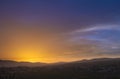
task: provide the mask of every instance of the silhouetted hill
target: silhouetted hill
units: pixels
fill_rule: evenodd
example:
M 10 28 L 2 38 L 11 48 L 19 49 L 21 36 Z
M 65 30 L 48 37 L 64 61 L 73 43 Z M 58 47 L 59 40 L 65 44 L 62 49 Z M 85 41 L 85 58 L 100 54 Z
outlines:
M 23 67 L 21 66 L 26 67 L 35 67 L 40 66 L 38 67 L 46 65 L 48 64 L 44 63 L 36 63 L 24 62 L 18 62 L 10 60 L 0 60 L 0 67 Z
M 59 64 L 57 63 L 58 64 L 54 64 L 47 66 L 49 65 L 43 66 L 45 69 L 53 69 L 57 68 L 60 69 L 58 68 L 62 69 L 66 69 L 71 68 L 69 69 L 74 68 L 85 68 L 83 69 L 87 68 L 88 69 L 89 68 L 90 70 L 93 66 L 93 68 L 101 66 L 99 67 L 103 66 L 102 67 L 106 66 L 110 67 L 111 66 L 117 66 L 115 65 L 119 66 L 120 64 L 120 58 L 96 58 L 98 59 L 84 60 L 71 62 Z
M 120 79 L 120 58 L 101 58 L 99 59 L 85 60 L 72 62 L 66 63 L 59 63 L 61 64 L 57 63 L 51 64 L 45 66 L 39 67 L 20 67 L 8 68 L 2 67 L 4 68 L 0 68 L 0 79 L 5 79 L 3 78 L 8 79 Z M 10 78 L 5 78 L 5 77 L 9 77 Z

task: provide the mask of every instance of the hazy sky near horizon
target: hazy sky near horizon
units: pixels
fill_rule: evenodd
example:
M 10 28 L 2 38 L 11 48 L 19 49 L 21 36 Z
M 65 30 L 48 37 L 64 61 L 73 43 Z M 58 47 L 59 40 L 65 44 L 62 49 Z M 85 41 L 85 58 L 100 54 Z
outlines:
M 88 58 L 107 57 L 120 57 L 120 4 L 120 0 L 0 0 L 0 59 L 9 59 L 19 61 L 24 61 L 39 62 L 37 61 L 45 62 L 49 62 L 70 61 L 84 59 Z

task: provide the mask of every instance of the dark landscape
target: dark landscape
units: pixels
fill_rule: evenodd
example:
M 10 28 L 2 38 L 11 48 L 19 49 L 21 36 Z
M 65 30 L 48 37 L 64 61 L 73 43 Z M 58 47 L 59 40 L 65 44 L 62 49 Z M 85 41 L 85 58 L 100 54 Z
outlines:
M 48 64 L 40 66 L 40 65 L 35 67 L 35 66 L 33 67 L 28 66 L 30 67 L 23 65 L 25 66 L 18 66 L 14 67 L 16 66 L 11 67 L 11 66 L 9 67 L 10 64 L 13 64 L 13 61 L 6 61 L 4 60 L 0 61 L 0 63 L 2 62 L 3 64 L 3 62 L 9 65 L 6 67 L 2 67 L 1 65 L 0 70 L 0 79 L 120 79 L 120 58 L 101 58 L 99 59 L 85 60 L 73 62 L 66 63 Z M 15 63 L 19 64 L 21 63 L 15 62 L 14 61 L 14 65 Z

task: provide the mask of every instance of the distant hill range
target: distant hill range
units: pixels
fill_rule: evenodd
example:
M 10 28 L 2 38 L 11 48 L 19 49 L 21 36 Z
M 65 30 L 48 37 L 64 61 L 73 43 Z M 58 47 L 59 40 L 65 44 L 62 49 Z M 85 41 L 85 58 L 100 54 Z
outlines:
M 36 62 L 38 63 L 25 62 L 20 62 L 9 60 L 0 60 L 0 67 L 38 67 L 47 65 L 46 63 L 42 63 Z
M 21 62 L 10 61 L 6 60 L 0 60 L 0 79 L 120 79 L 120 58 L 96 58 L 98 59 L 85 60 L 70 62 L 64 63 L 66 62 L 52 63 L 53 64 L 37 63 Z M 16 67 L 18 66 L 23 66 L 21 67 Z
M 93 65 L 104 64 L 108 64 L 112 63 L 112 64 L 116 63 L 120 63 L 120 58 L 97 58 L 95 59 L 88 60 L 84 60 L 69 62 L 64 62 L 52 63 L 50 64 L 38 62 L 34 63 L 28 62 L 20 62 L 9 60 L 0 60 L 0 67 L 35 67 L 48 66 L 50 67 L 53 66 L 51 67 L 56 66 L 64 66 L 62 65 L 67 66 L 69 65 L 70 66 L 80 65 L 79 66 L 85 65 L 88 66 Z

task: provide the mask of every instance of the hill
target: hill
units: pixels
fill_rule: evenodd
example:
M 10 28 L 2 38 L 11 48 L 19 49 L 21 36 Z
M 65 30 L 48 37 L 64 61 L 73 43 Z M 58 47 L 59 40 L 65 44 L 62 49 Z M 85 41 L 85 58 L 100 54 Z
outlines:
M 20 67 L 8 68 L 2 67 L 4 68 L 0 68 L 0 79 L 2 79 L 5 77 L 1 76 L 2 74 L 9 76 L 9 78 L 7 79 L 120 79 L 120 58 L 101 58 L 99 59 L 85 60 L 72 62 L 59 64 L 58 63 L 56 64 L 52 64 L 40 67 Z
M 10 60 L 0 60 L 0 67 L 36 67 L 40 66 L 38 67 L 48 65 L 46 63 L 42 63 L 38 62 L 37 63 L 25 62 L 18 62 Z

